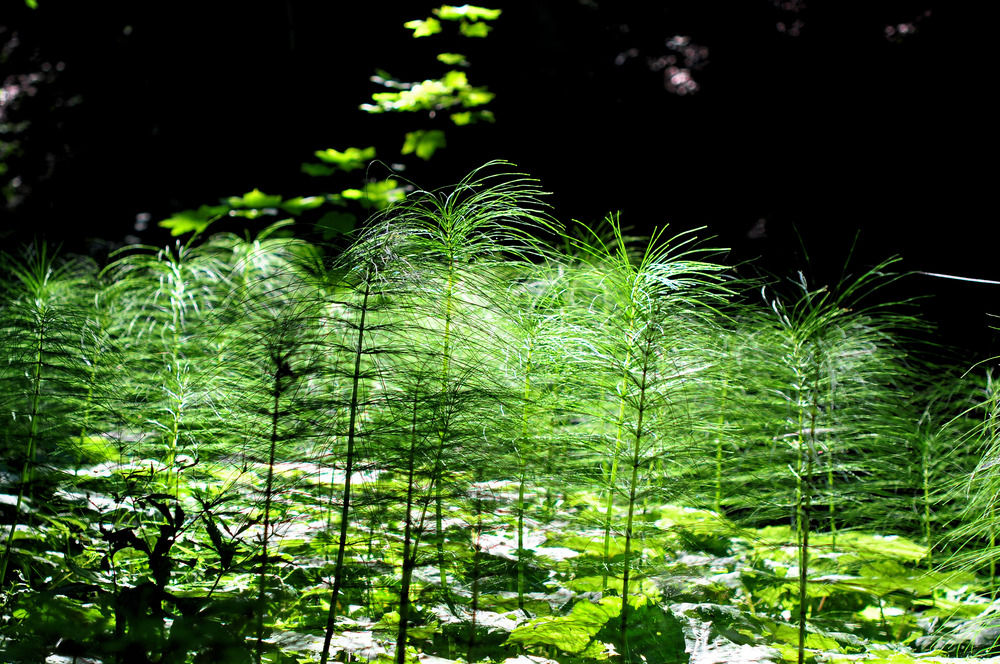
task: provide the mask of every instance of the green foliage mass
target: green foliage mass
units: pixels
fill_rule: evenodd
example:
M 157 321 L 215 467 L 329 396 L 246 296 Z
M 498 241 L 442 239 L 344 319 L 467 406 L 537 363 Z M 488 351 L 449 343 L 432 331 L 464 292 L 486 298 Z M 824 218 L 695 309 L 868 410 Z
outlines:
M 813 285 L 804 277 L 766 285 L 739 282 L 692 234 L 632 237 L 617 216 L 571 235 L 547 214 L 537 183 L 492 162 L 445 191 L 418 191 L 388 204 L 333 248 L 296 238 L 287 219 L 248 236 L 197 233 L 213 214 L 306 214 L 317 202 L 250 191 L 190 221 L 188 242 L 123 250 L 104 268 L 36 244 L 4 256 L 0 300 L 0 521 L 2 542 L 0 644 L 7 662 L 79 657 L 102 662 L 299 662 L 335 659 L 592 662 L 924 661 L 994 652 L 997 431 L 995 385 L 925 364 L 903 341 L 919 320 L 903 305 L 876 304 L 880 286 L 896 279 L 887 263 L 832 284 Z M 368 153 L 324 151 L 317 157 L 339 168 L 356 168 Z

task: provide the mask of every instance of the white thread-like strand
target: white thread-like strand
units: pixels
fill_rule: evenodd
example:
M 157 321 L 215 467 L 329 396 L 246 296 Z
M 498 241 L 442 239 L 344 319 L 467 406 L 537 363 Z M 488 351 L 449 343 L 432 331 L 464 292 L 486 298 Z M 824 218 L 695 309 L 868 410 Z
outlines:
M 951 279 L 970 282 L 1000 285 L 1000 281 L 974 278 L 927 272 L 919 271 L 916 273 L 935 277 Z

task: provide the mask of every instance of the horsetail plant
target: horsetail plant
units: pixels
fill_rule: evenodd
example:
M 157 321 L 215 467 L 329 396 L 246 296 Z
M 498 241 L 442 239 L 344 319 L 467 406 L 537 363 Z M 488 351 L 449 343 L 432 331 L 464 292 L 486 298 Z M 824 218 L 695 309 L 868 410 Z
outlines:
M 619 629 L 624 643 L 627 639 L 636 507 L 641 494 L 640 474 L 654 456 L 669 454 L 672 437 L 677 436 L 684 425 L 684 392 L 688 383 L 698 381 L 698 374 L 707 367 L 706 359 L 693 343 L 697 336 L 685 337 L 712 318 L 712 305 L 720 303 L 727 293 L 719 281 L 723 266 L 703 260 L 707 253 L 692 246 L 696 238 L 689 234 L 666 238 L 664 229 L 654 230 L 645 246 L 635 250 L 616 216 L 607 218 L 607 236 L 586 228 L 586 237 L 573 243 L 581 259 L 587 261 L 594 297 L 591 311 L 598 334 L 590 341 L 592 355 L 587 361 L 596 372 L 613 380 L 612 395 L 613 412 L 609 416 L 611 442 L 603 465 L 605 490 L 604 517 L 604 567 L 603 584 L 606 589 L 611 566 L 611 547 L 615 497 L 621 483 L 625 492 L 624 551 L 622 565 L 622 604 Z M 619 478 L 620 465 L 625 465 L 625 478 Z
M 0 332 L 3 338 L 0 372 L 0 404 L 8 415 L 0 441 L 2 456 L 20 466 L 11 522 L 0 564 L 0 584 L 4 581 L 11 559 L 21 513 L 37 488 L 40 453 L 54 457 L 69 445 L 84 423 L 76 422 L 67 407 L 85 400 L 95 387 L 87 370 L 85 356 L 90 354 L 91 336 L 88 331 L 92 321 L 87 312 L 94 308 L 87 291 L 94 273 L 84 261 L 62 260 L 42 242 L 25 248 L 21 261 L 6 257 L 3 266 L 13 279 L 3 282 L 0 297 Z
M 244 303 L 245 316 L 239 323 L 241 330 L 231 335 L 227 356 L 230 364 L 222 375 L 224 380 L 237 380 L 226 393 L 236 396 L 234 401 L 225 405 L 230 421 L 222 424 L 232 439 L 241 440 L 246 460 L 264 474 L 260 495 L 258 568 L 255 660 L 262 660 L 272 565 L 272 543 L 278 534 L 276 527 L 282 516 L 275 509 L 285 510 L 279 502 L 278 465 L 287 459 L 303 460 L 315 446 L 313 438 L 321 435 L 325 423 L 322 417 L 324 398 L 318 378 L 326 372 L 325 344 L 318 334 L 322 300 L 306 285 L 297 290 L 267 292 L 254 295 L 251 301 Z
M 0 386 L 3 543 L 0 651 L 18 661 L 65 655 L 103 661 L 271 661 L 318 656 L 322 664 L 370 649 L 403 664 L 417 651 L 471 661 L 519 656 L 578 661 L 647 659 L 653 639 L 663 660 L 730 657 L 726 645 L 781 648 L 784 658 L 805 660 L 807 646 L 821 643 L 826 657 L 883 635 L 903 644 L 922 629 L 910 609 L 941 600 L 913 570 L 926 548 L 912 542 L 850 531 L 878 527 L 885 534 L 915 534 L 941 557 L 949 546 L 969 545 L 953 559 L 972 593 L 996 566 L 999 402 L 994 387 L 925 367 L 906 355 L 896 333 L 912 319 L 866 298 L 893 278 L 886 263 L 824 289 L 803 278 L 764 289 L 764 299 L 730 298 L 736 284 L 688 232 L 672 238 L 660 228 L 646 242 L 629 237 L 617 216 L 570 239 L 542 213 L 533 181 L 497 174 L 495 161 L 446 191 L 419 191 L 370 220 L 344 247 L 318 247 L 293 237 L 286 221 L 244 237 L 228 234 L 120 254 L 96 283 L 87 262 L 61 262 L 41 247 L 6 262 L 0 294 Z M 540 246 L 549 235 L 567 241 L 561 257 Z M 946 478 L 965 471 L 963 491 L 953 491 Z M 750 526 L 731 539 L 728 517 Z M 712 584 L 694 567 L 710 558 Z
M 417 191 L 410 195 L 400 204 L 390 207 L 370 227 L 369 234 L 385 236 L 384 247 L 405 264 L 413 279 L 411 286 L 417 315 L 426 320 L 425 326 L 436 331 L 440 394 L 448 394 L 454 364 L 467 349 L 493 347 L 491 326 L 480 319 L 483 313 L 500 306 L 506 280 L 516 278 L 529 256 L 538 251 L 538 242 L 529 234 L 531 230 L 551 230 L 555 227 L 539 210 L 541 193 L 533 181 L 520 177 L 483 174 L 486 169 L 507 165 L 503 162 L 490 162 L 470 174 L 450 190 L 438 192 Z M 444 447 L 451 436 L 447 428 L 449 420 L 443 420 L 439 431 L 436 473 L 435 521 L 440 581 L 446 603 L 455 610 L 448 587 L 443 525 Z
M 508 320 L 509 333 L 504 338 L 505 369 L 513 388 L 520 394 L 518 430 L 512 448 L 516 470 L 517 496 L 515 507 L 517 548 L 517 607 L 527 616 L 525 609 L 526 576 L 529 552 L 525 547 L 525 516 L 528 509 L 527 488 L 531 482 L 546 486 L 547 501 L 551 502 L 553 487 L 558 479 L 552 457 L 555 453 L 556 437 L 548 432 L 558 409 L 570 410 L 574 408 L 569 391 L 582 380 L 574 372 L 580 363 L 571 360 L 580 350 L 573 342 L 583 335 L 574 328 L 575 311 L 566 302 L 565 266 L 557 263 L 546 263 L 536 267 L 526 282 L 514 284 L 508 291 L 511 302 Z M 565 448 L 560 460 L 562 474 L 569 473 L 573 462 Z M 565 393 L 560 393 L 559 386 L 565 387 Z
M 372 337 L 386 332 L 393 325 L 384 319 L 386 304 L 392 301 L 386 295 L 392 287 L 391 275 L 395 267 L 390 264 L 393 249 L 386 244 L 387 237 L 381 234 L 360 239 L 345 252 L 325 281 L 329 281 L 331 303 L 344 312 L 335 322 L 344 328 L 344 344 L 333 349 L 346 360 L 345 377 L 350 386 L 347 407 L 346 445 L 344 462 L 345 476 L 341 504 L 338 543 L 320 664 L 326 664 L 334 631 L 339 597 L 343 583 L 350 511 L 352 507 L 352 480 L 358 456 L 358 444 L 361 437 L 361 417 L 365 408 L 369 406 L 368 387 L 378 374 L 374 356 L 387 350 L 374 345 Z
M 141 431 L 154 430 L 147 438 L 158 442 L 165 487 L 176 497 L 179 493 L 180 455 L 196 456 L 199 437 L 195 432 L 202 415 L 210 411 L 212 394 L 205 382 L 211 375 L 201 361 L 210 354 L 207 342 L 216 336 L 205 326 L 229 289 L 228 274 L 230 270 L 224 259 L 192 237 L 185 243 L 159 249 L 145 246 L 127 247 L 132 253 L 122 255 L 104 270 L 104 276 L 113 282 L 104 297 L 122 302 L 122 310 L 115 331 L 129 360 L 133 388 L 132 401 L 143 408 L 139 421 L 132 424 Z
M 758 391 L 776 398 L 759 400 L 759 408 L 773 402 L 785 415 L 768 419 L 773 422 L 784 420 L 786 429 L 773 435 L 778 448 L 768 452 L 772 465 L 786 450 L 792 453 L 787 465 L 794 482 L 793 519 L 798 557 L 798 661 L 804 663 L 809 607 L 810 536 L 815 518 L 814 502 L 823 498 L 818 478 L 825 469 L 828 529 L 832 548 L 836 548 L 837 522 L 836 504 L 853 486 L 835 487 L 836 477 L 850 478 L 864 471 L 860 464 L 878 447 L 879 426 L 872 406 L 880 401 L 879 391 L 892 389 L 886 378 L 898 370 L 890 333 L 908 324 L 911 319 L 867 304 L 864 298 L 897 277 L 884 272 L 892 260 L 873 267 L 856 278 L 844 278 L 836 288 L 811 288 L 801 272 L 791 299 L 767 298 L 773 315 L 770 330 L 756 338 L 757 350 L 765 355 L 759 365 L 772 367 Z M 848 461 L 848 454 L 854 455 L 858 461 Z

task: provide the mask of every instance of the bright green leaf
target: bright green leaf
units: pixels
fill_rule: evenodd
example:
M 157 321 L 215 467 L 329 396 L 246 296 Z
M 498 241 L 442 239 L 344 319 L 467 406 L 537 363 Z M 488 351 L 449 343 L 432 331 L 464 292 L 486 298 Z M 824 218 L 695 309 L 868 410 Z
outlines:
M 449 65 L 457 65 L 468 66 L 468 63 L 465 55 L 456 53 L 442 53 L 437 55 L 437 59 L 442 62 Z
M 357 189 L 350 189 L 344 190 L 339 194 L 345 199 L 359 201 L 364 207 L 381 209 L 404 198 L 404 192 L 396 180 L 389 179 L 381 181 L 367 183 L 363 190 Z
M 226 205 L 211 206 L 203 205 L 196 210 L 187 210 L 180 212 L 169 218 L 158 222 L 159 227 L 169 228 L 172 236 L 178 236 L 190 232 L 202 233 L 213 222 L 230 212 L 230 207 Z
M 367 162 L 375 158 L 375 148 L 371 146 L 363 149 L 351 147 L 342 152 L 333 149 L 329 149 L 315 152 L 315 155 L 324 162 L 334 165 L 341 170 L 349 172 L 355 170 L 363 168 Z
M 495 94 L 488 91 L 484 88 L 471 88 L 467 93 L 462 96 L 462 102 L 463 106 L 468 107 L 487 104 L 494 99 Z
M 450 116 L 453 123 L 458 126 L 462 126 L 476 123 L 480 121 L 495 122 L 495 116 L 490 110 L 480 110 L 478 111 L 466 111 L 454 113 Z
M 257 209 L 271 207 L 275 207 L 281 204 L 282 199 L 280 195 L 266 195 L 255 188 L 254 190 L 245 194 L 242 198 L 238 197 L 230 197 L 227 201 L 228 205 L 235 208 L 253 208 Z
M 833 639 L 822 635 L 813 633 L 807 635 L 805 644 L 807 648 L 826 650 L 835 650 L 839 647 L 839 643 Z M 773 634 L 774 638 L 791 646 L 796 646 L 798 643 L 799 635 L 798 628 L 791 625 L 778 625 Z
M 462 88 L 468 86 L 468 82 L 466 74 L 464 72 L 452 70 L 446 73 L 441 80 L 444 86 L 454 89 L 457 88 Z
M 272 216 L 276 214 L 277 210 L 273 208 L 266 208 L 262 209 L 252 208 L 247 209 L 233 209 L 228 212 L 228 216 L 250 219 L 257 219 L 263 216 Z
M 320 206 L 324 203 L 324 198 L 317 196 L 312 196 L 308 197 L 298 197 L 282 202 L 279 207 L 286 212 L 290 214 L 297 215 L 301 214 L 305 210 L 314 209 Z
M 459 20 L 466 19 L 471 21 L 486 20 L 494 20 L 498 18 L 503 11 L 499 9 L 492 9 L 476 6 L 469 5 L 455 6 L 444 5 L 439 8 L 432 11 L 442 19 L 449 20 Z
M 460 25 L 460 31 L 464 36 L 482 38 L 487 37 L 489 32 L 493 29 L 487 24 L 478 22 L 474 23 L 465 22 L 463 21 Z
M 404 27 L 414 30 L 413 38 L 417 38 L 434 35 L 441 32 L 442 29 L 440 21 L 432 17 L 429 17 L 425 20 L 412 20 L 405 23 Z
M 606 597 L 595 603 L 585 600 L 578 601 L 573 607 L 569 615 L 564 616 L 536 618 L 516 628 L 509 637 L 509 641 L 529 645 L 536 644 L 553 646 L 568 653 L 579 653 L 585 651 L 590 644 L 591 640 L 610 619 L 620 614 L 621 602 L 619 598 Z
M 610 659 L 616 653 L 613 645 L 596 640 L 594 640 L 579 654 L 582 659 L 589 659 L 602 661 Z
M 428 131 L 420 130 L 413 132 L 408 132 L 401 152 L 403 155 L 414 153 L 420 158 L 424 160 L 428 160 L 438 148 L 442 148 L 446 147 L 446 139 L 443 130 L 430 130 Z
M 30 8 L 33 9 L 37 9 L 38 5 L 36 0 L 25 0 L 25 4 Z
M 321 164 L 301 163 L 301 171 L 311 176 L 328 176 L 340 172 L 339 168 Z
M 119 455 L 119 449 L 111 439 L 95 435 L 85 435 L 71 438 L 72 444 L 82 459 L 92 463 L 99 463 L 117 459 Z

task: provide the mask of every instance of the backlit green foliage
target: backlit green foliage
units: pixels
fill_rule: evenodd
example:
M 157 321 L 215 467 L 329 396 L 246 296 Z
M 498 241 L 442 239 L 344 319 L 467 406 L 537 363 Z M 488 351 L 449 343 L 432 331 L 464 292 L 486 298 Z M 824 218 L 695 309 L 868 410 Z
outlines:
M 9 662 L 78 657 L 105 662 L 299 662 L 357 658 L 396 660 L 611 662 L 917 661 L 916 648 L 964 655 L 992 652 L 996 518 L 996 392 L 992 383 L 926 370 L 898 336 L 918 322 L 904 308 L 872 305 L 879 284 L 894 280 L 886 264 L 833 284 L 743 285 L 689 234 L 632 238 L 616 216 L 570 237 L 547 215 L 536 182 L 488 164 L 446 191 L 418 191 L 383 208 L 337 249 L 296 239 L 282 220 L 254 235 L 199 235 L 168 247 L 130 247 L 103 269 L 37 245 L 4 257 L 0 299 L 0 537 L 2 541 L 0 647 Z M 222 202 L 228 212 L 300 211 L 315 203 L 254 191 Z M 326 153 L 337 164 L 368 156 Z

